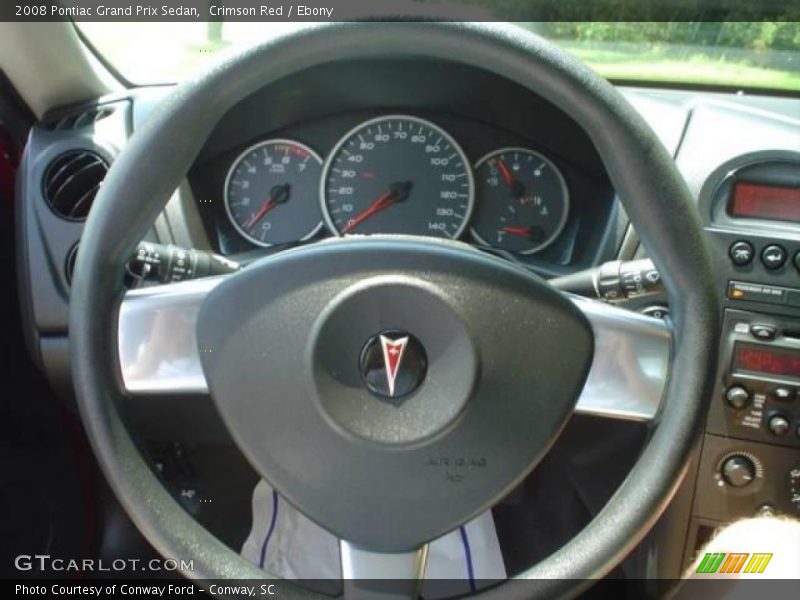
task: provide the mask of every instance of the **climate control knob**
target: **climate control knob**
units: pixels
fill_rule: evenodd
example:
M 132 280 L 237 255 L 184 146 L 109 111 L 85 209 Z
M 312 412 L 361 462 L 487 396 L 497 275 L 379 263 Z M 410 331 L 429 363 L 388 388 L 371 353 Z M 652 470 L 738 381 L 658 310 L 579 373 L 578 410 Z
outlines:
M 752 460 L 744 456 L 731 456 L 724 461 L 721 470 L 722 476 L 726 483 L 733 487 L 740 488 L 744 487 L 750 484 L 755 477 L 756 473 L 756 468 Z
M 784 435 L 788 431 L 790 427 L 790 423 L 784 416 L 780 415 L 774 415 L 769 419 L 768 424 L 768 428 L 773 435 L 780 436 Z
M 735 385 L 727 389 L 725 395 L 725 399 L 729 406 L 736 409 L 743 409 L 750 403 L 750 394 L 743 386 Z

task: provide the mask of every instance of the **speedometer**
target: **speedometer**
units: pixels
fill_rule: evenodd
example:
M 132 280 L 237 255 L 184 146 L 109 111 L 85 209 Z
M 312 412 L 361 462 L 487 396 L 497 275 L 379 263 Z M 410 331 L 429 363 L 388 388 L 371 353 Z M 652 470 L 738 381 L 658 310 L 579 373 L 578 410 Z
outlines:
M 474 184 L 471 168 L 463 151 L 451 136 L 435 124 L 413 116 L 395 115 L 377 118 L 363 123 L 345 135 L 332 150 L 323 168 L 320 190 L 323 213 L 328 226 L 336 235 L 381 233 L 420 235 L 447 238 L 458 238 L 466 227 L 474 203 Z

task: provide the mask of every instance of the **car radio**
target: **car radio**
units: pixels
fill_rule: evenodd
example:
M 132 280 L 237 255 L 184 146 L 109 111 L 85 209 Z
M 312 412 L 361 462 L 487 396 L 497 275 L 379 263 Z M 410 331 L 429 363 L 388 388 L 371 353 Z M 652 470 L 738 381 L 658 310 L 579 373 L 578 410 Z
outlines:
M 796 319 L 772 316 L 739 310 L 729 309 L 726 314 L 720 351 L 720 371 L 707 429 L 709 433 L 776 444 L 800 447 L 800 330 Z

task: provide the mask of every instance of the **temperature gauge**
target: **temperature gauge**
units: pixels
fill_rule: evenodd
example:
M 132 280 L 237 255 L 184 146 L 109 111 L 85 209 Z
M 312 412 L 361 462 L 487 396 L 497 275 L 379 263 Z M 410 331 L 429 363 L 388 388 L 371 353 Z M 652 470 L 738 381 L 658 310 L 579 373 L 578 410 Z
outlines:
M 523 148 L 503 148 L 486 155 L 475 164 L 476 180 L 476 203 L 472 226 L 472 234 L 480 243 L 520 254 L 532 254 L 543 249 L 552 243 L 562 231 L 567 219 L 569 204 L 568 192 L 563 175 L 551 161 L 539 153 Z

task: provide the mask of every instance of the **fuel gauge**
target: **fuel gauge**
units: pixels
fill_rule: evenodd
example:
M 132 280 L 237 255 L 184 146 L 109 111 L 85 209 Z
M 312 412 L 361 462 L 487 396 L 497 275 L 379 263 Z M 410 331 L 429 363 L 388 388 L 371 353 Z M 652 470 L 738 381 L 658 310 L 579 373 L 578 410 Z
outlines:
M 523 148 L 501 148 L 483 157 L 475 164 L 476 202 L 472 225 L 472 234 L 481 243 L 519 254 L 532 254 L 543 249 L 552 243 L 562 231 L 566 222 L 569 208 L 569 195 L 563 175 L 551 161 L 537 152 Z

